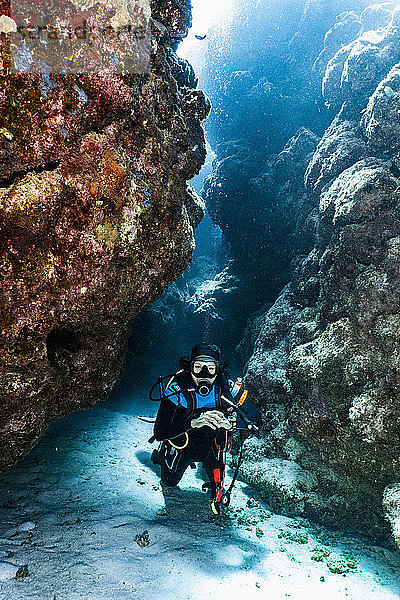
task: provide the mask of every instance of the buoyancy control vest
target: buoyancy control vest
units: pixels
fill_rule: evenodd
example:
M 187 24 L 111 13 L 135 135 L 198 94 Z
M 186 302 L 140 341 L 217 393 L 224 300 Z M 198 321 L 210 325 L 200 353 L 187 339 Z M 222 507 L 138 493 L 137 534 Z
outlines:
M 174 438 L 191 429 L 190 421 L 206 410 L 220 410 L 226 417 L 229 407 L 223 400 L 223 396 L 233 399 L 237 398 L 242 387 L 242 380 L 238 379 L 234 382 L 228 379 L 226 375 L 222 373 L 218 375 L 210 392 L 206 395 L 200 394 L 194 385 L 191 375 L 186 371 L 181 371 L 171 377 L 161 395 L 161 401 L 154 428 L 154 435 L 156 440 L 161 441 Z

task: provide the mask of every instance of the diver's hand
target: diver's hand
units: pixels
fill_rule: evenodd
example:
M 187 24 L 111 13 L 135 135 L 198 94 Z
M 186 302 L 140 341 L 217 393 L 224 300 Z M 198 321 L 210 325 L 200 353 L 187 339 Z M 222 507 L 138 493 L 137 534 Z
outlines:
M 215 410 L 203 412 L 198 418 L 192 419 L 191 424 L 192 428 L 199 428 L 207 426 L 215 430 L 222 428 L 229 430 L 231 429 L 232 425 L 230 421 L 226 419 L 222 412 Z

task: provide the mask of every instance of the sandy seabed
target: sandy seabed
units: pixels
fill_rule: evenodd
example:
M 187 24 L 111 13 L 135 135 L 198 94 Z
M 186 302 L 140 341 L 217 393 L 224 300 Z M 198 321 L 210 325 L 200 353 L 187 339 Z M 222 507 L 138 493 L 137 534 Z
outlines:
M 362 537 L 335 532 L 302 519 L 292 519 L 270 512 L 255 490 L 239 480 L 234 490 L 231 505 L 219 518 L 210 513 L 208 495 L 201 493 L 202 476 L 200 470 L 188 470 L 179 488 L 162 490 L 156 468 L 150 462 L 151 445 L 147 442 L 152 426 L 138 420 L 137 415 L 154 415 L 158 406 L 142 400 L 132 404 L 114 394 L 114 399 L 93 409 L 69 416 L 52 425 L 41 444 L 20 464 L 0 476 L 0 600 L 170 600 L 200 600 L 222 598 L 320 600 L 346 598 L 350 600 L 392 600 L 400 598 L 400 553 L 375 545 Z

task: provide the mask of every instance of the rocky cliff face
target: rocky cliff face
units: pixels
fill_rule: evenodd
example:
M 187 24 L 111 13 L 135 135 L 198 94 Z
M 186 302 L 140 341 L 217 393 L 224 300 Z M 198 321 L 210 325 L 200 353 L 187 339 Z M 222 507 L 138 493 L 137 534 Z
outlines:
M 303 187 L 304 171 L 318 143 L 318 137 L 310 131 L 301 127 L 288 141 L 281 152 L 276 155 L 270 155 L 267 164 L 263 166 L 262 172 L 255 171 L 253 156 L 247 147 L 236 143 L 227 156 L 216 162 L 212 175 L 205 182 L 205 193 L 208 211 L 215 222 L 219 224 L 235 260 L 231 267 L 232 271 L 240 273 L 240 284 L 247 290 L 251 285 L 253 302 L 255 295 L 260 295 L 264 302 L 275 299 L 277 293 L 288 280 L 290 260 L 302 250 L 310 246 L 309 231 L 304 229 L 303 214 L 306 219 L 313 207 L 313 200 Z
M 324 46 L 315 64 L 321 74 L 324 100 L 337 111 L 336 117 L 323 134 L 304 173 L 305 192 L 318 209 L 309 213 L 315 238 L 308 255 L 297 260 L 291 279 L 271 308 L 254 319 L 247 332 L 243 345 L 249 355 L 246 382 L 264 411 L 265 438 L 248 442 L 243 473 L 248 480 L 257 484 L 272 506 L 289 514 L 302 514 L 335 526 L 344 525 L 373 536 L 388 535 L 385 517 L 390 520 L 395 539 L 399 542 L 400 518 L 400 429 L 400 333 L 400 139 L 399 135 L 400 79 L 398 60 L 400 55 L 400 11 L 389 4 L 368 7 L 362 12 L 341 14 L 325 37 Z
M 184 35 L 190 19 L 189 1 L 153 1 L 151 27 L 151 63 L 148 73 L 119 73 L 110 71 L 61 74 L 9 73 L 9 35 L 1 33 L 2 67 L 0 90 L 0 149 L 2 156 L 0 171 L 1 275 L 0 326 L 0 470 L 16 462 L 36 443 L 52 419 L 103 400 L 118 379 L 132 318 L 186 268 L 194 245 L 193 230 L 203 216 L 203 202 L 187 186 L 187 181 L 198 172 L 206 155 L 201 121 L 208 115 L 209 103 L 202 92 L 195 89 L 195 79 L 189 65 L 175 56 L 170 44 Z
M 359 34 L 363 27 L 360 15 L 366 2 L 362 0 L 348 0 L 297 2 L 283 0 L 275 6 L 263 1 L 245 9 L 246 15 L 239 13 L 232 27 L 232 33 L 225 47 L 219 38 L 214 41 L 219 49 L 210 68 L 209 90 L 214 109 L 208 125 L 216 150 L 217 158 L 213 174 L 205 184 L 205 198 L 212 218 L 221 227 L 234 260 L 230 270 L 240 279 L 235 322 L 269 302 L 273 302 L 284 284 L 290 279 L 291 262 L 300 253 L 307 253 L 313 244 L 314 229 L 306 220 L 315 218 L 310 212 L 318 206 L 318 198 L 304 187 L 304 172 L 321 137 L 337 112 L 321 94 L 321 82 L 327 63 L 343 45 Z

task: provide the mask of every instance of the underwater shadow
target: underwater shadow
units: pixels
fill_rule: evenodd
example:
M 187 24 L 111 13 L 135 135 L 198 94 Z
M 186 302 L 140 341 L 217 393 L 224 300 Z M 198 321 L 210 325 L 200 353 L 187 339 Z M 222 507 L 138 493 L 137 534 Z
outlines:
M 250 540 L 236 524 L 233 518 L 234 506 L 222 510 L 221 515 L 213 515 L 210 506 L 211 496 L 209 491 L 205 492 L 201 491 L 202 482 L 206 480 L 206 475 L 202 467 L 201 463 L 197 463 L 197 471 L 189 467 L 182 480 L 177 486 L 168 486 L 160 482 L 161 492 L 164 499 L 164 506 L 156 518 L 156 523 L 179 534 L 184 538 L 188 537 L 196 540 L 196 551 L 205 557 L 196 564 L 196 568 L 207 576 L 217 577 L 223 573 L 233 573 L 243 568 L 257 570 L 257 566 L 263 564 L 267 557 L 272 551 L 256 541 Z M 135 455 L 141 463 L 159 476 L 161 467 L 152 463 L 150 458 L 151 452 L 140 450 Z M 244 565 L 230 564 L 228 554 L 232 551 L 242 559 Z
M 163 525 L 195 537 L 200 543 L 200 548 L 207 559 L 199 561 L 197 568 L 207 576 L 220 577 L 222 572 L 225 574 L 234 573 L 242 569 L 257 571 L 257 566 L 261 568 L 267 557 L 272 551 L 256 541 L 251 540 L 244 536 L 242 530 L 236 526 L 230 513 L 230 509 L 223 509 L 220 515 L 213 515 L 210 508 L 210 495 L 203 492 L 199 489 L 174 487 L 169 487 L 162 484 L 162 491 L 165 502 L 165 513 L 162 519 Z M 233 564 L 228 561 L 232 553 L 241 556 L 239 564 Z
M 159 475 L 160 471 L 160 466 L 156 465 L 151 461 L 151 457 L 152 451 L 140 450 L 139 450 L 134 453 L 137 458 L 142 465 L 148 468 L 152 471 L 158 475 Z

